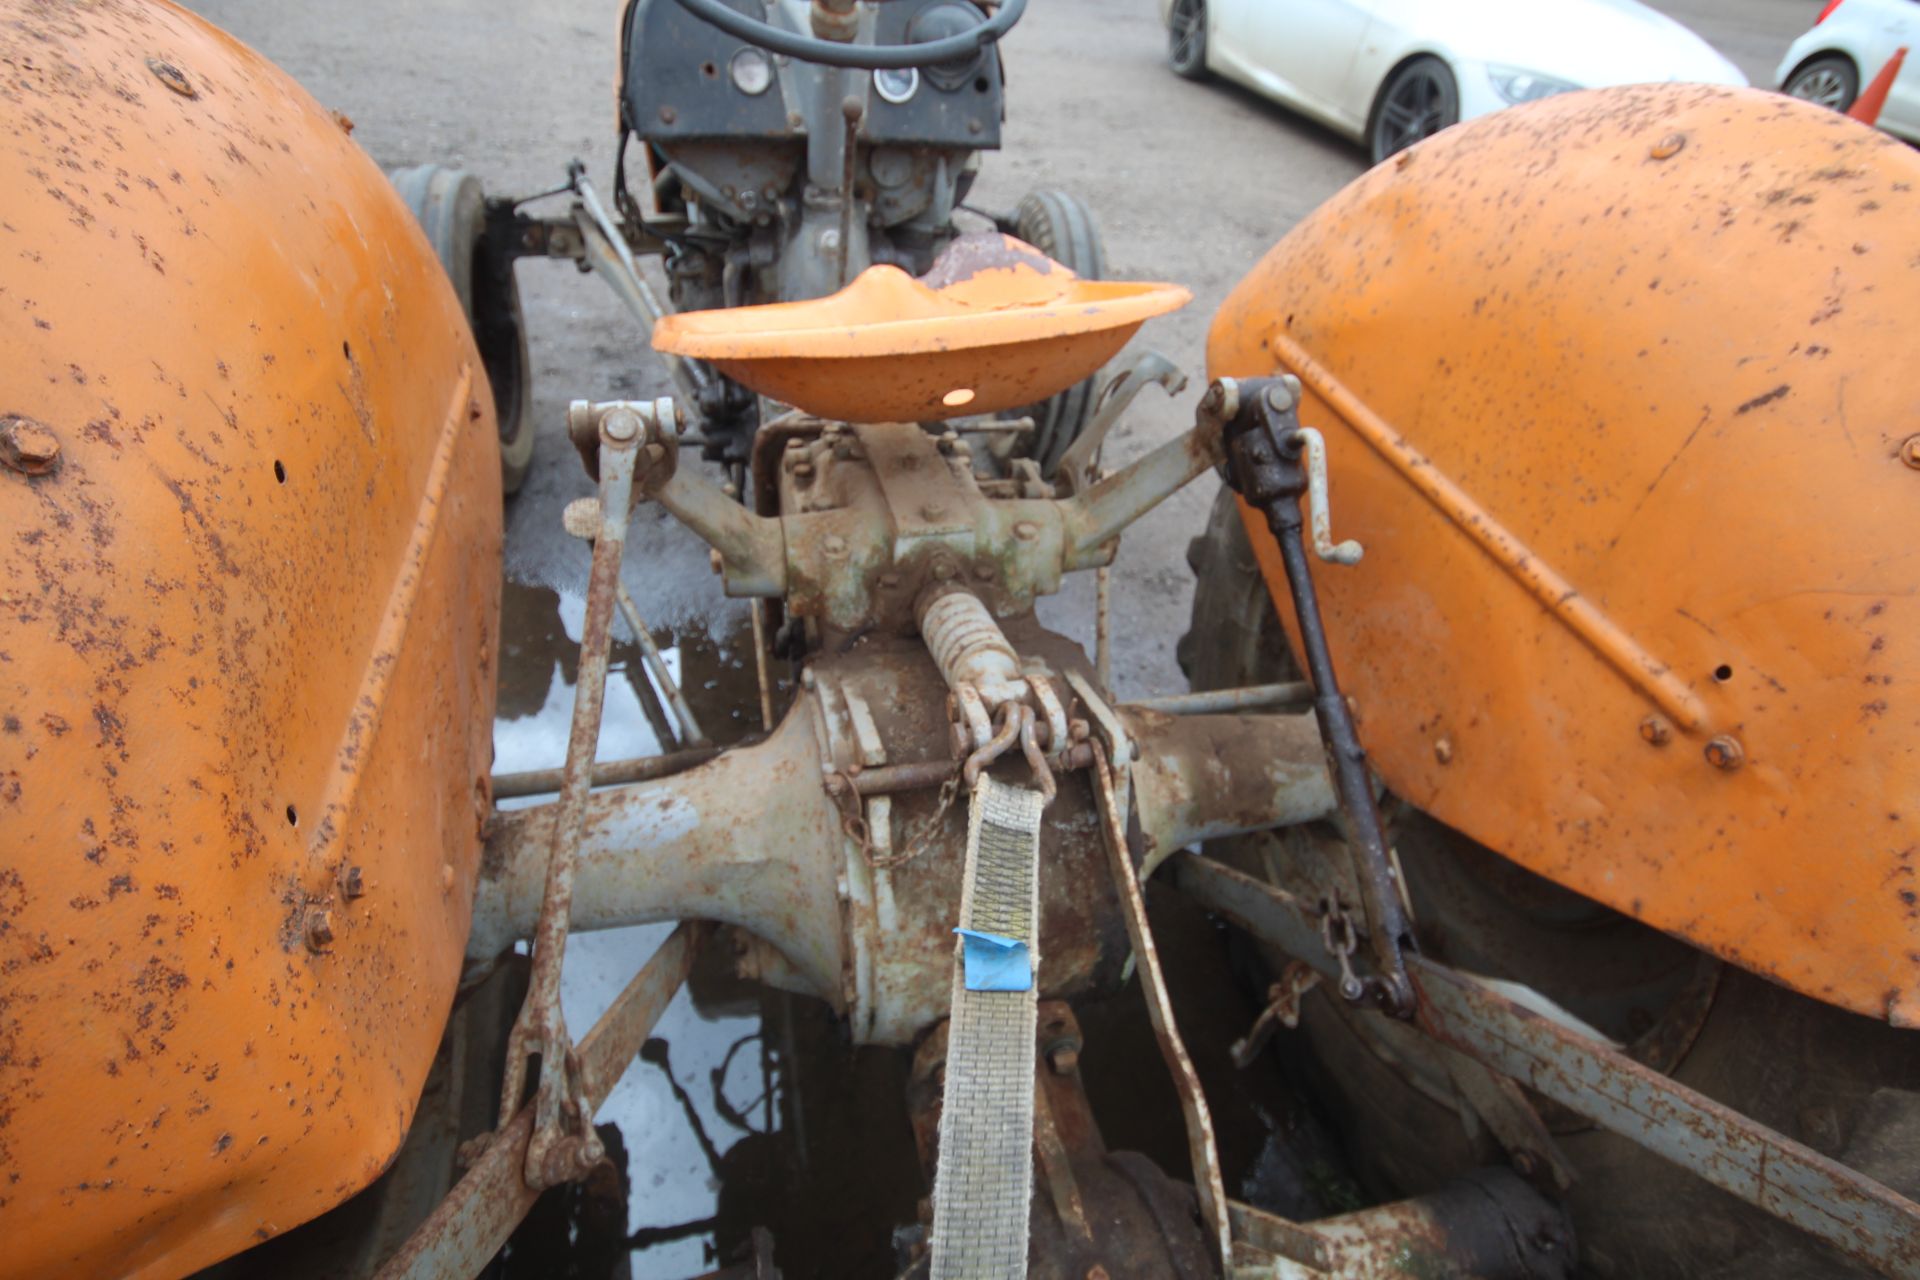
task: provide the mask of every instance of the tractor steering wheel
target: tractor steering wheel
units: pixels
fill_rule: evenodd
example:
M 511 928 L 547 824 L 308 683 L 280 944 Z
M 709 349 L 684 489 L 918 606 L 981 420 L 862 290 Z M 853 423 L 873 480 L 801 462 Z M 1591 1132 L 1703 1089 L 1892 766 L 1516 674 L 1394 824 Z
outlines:
M 876 70 L 916 68 L 964 58 L 999 40 L 1018 22 L 1028 0 L 1009 0 L 995 13 L 965 31 L 935 40 L 904 45 L 880 46 L 844 44 L 795 33 L 743 15 L 720 0 L 677 0 L 681 7 L 708 24 L 770 52 L 820 64 L 853 69 Z

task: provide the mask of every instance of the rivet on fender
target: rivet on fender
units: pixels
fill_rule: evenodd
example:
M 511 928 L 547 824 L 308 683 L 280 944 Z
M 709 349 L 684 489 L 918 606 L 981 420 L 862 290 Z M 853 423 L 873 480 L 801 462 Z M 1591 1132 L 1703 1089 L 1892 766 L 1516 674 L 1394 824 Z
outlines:
M 188 98 L 198 98 L 198 91 L 191 83 L 183 70 L 171 63 L 157 57 L 148 57 L 145 62 L 150 71 L 164 85 L 175 93 Z
M 1677 154 L 1685 147 L 1687 139 L 1685 134 L 1676 132 L 1665 136 L 1650 149 L 1650 157 L 1657 160 L 1665 160 Z
M 321 910 L 309 914 L 306 923 L 306 943 L 311 951 L 322 952 L 328 949 L 334 941 L 334 932 L 331 911 Z
M 1744 760 L 1744 752 L 1739 740 L 1729 735 L 1719 735 L 1708 741 L 1704 751 L 1706 760 L 1715 767 L 1730 772 L 1740 768 Z
M 17 415 L 0 416 L 0 466 L 28 475 L 40 475 L 51 471 L 59 460 L 60 444 L 52 429 L 35 419 Z

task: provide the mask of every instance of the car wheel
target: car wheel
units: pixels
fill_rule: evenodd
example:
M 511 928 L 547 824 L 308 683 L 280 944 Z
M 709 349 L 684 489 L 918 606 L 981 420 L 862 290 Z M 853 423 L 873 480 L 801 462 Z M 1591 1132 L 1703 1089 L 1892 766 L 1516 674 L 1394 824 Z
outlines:
M 1105 277 L 1104 249 L 1098 227 L 1089 208 L 1076 197 L 1058 190 L 1042 190 L 1027 194 L 1018 207 L 1014 234 L 1087 281 Z M 1036 423 L 1031 445 L 1022 451 L 1039 463 L 1043 474 L 1051 475 L 1058 461 L 1091 418 L 1098 374 L 1024 411 Z
M 485 194 L 479 177 L 465 170 L 430 164 L 392 170 L 389 178 L 419 222 L 454 287 L 470 325 L 492 391 L 499 433 L 504 493 L 513 494 L 521 485 L 531 465 L 534 431 L 531 397 L 531 374 L 525 324 L 512 264 L 487 253 Z
M 1169 65 L 1176 74 L 1191 80 L 1201 80 L 1207 77 L 1206 53 L 1207 33 L 1205 0 L 1173 0 L 1168 20 Z
M 1382 88 L 1374 104 L 1368 132 L 1372 162 L 1377 163 L 1461 120 L 1458 85 L 1449 67 L 1437 57 L 1423 56 L 1412 59 L 1395 70 Z
M 1859 94 L 1859 73 L 1851 59 L 1843 55 L 1831 54 L 1810 60 L 1794 71 L 1783 86 L 1783 93 L 1843 113 L 1852 106 Z

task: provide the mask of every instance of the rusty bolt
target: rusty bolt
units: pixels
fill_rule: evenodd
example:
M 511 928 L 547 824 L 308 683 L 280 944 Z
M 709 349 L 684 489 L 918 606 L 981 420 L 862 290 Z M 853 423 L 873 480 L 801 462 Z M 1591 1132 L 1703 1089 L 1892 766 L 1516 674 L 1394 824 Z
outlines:
M 1740 768 L 1744 760 L 1743 747 L 1737 739 L 1730 735 L 1719 735 L 1710 740 L 1705 748 L 1705 757 L 1710 764 L 1717 768 L 1730 772 Z
M 306 921 L 306 941 L 310 950 L 321 952 L 330 947 L 335 938 L 330 910 L 321 910 L 310 913 Z
M 1075 718 L 1069 721 L 1069 736 L 1072 741 L 1077 742 L 1086 741 L 1090 736 L 1090 726 L 1087 720 Z
M 671 125 L 677 121 L 677 111 L 671 105 L 663 105 L 659 108 L 658 115 L 662 124 Z
M 1102 1264 L 1095 1264 L 1086 1271 L 1085 1280 L 1110 1280 L 1110 1274 Z
M 638 416 L 630 410 L 622 408 L 614 410 L 606 414 L 601 423 L 602 436 L 609 441 L 618 444 L 629 444 L 638 438 L 642 425 Z
M 902 578 L 896 573 L 884 573 L 879 579 L 879 587 L 889 590 L 896 589 L 901 585 Z
M 1200 413 L 1209 418 L 1219 420 L 1229 419 L 1237 415 L 1239 407 L 1238 383 L 1232 379 L 1222 378 L 1210 384 L 1199 405 Z
M 16 471 L 30 475 L 43 474 L 53 469 L 59 459 L 60 443 L 50 428 L 35 419 L 14 415 L 0 417 L 0 463 Z
M 846 556 L 849 551 L 848 545 L 844 539 L 836 535 L 829 535 L 822 540 L 821 547 L 823 554 L 831 558 L 841 558 Z
M 194 98 L 199 95 L 183 70 L 171 63 L 157 57 L 148 57 L 146 62 L 149 69 L 161 83 L 175 93 L 188 98 Z
M 1907 438 L 1902 444 L 1899 451 L 1901 459 L 1909 468 L 1920 469 L 1920 434 L 1915 434 Z
M 1669 722 L 1659 715 L 1649 715 L 1640 722 L 1639 731 L 1644 740 L 1655 746 L 1664 746 L 1671 740 L 1672 728 Z
M 1685 147 L 1687 139 L 1685 134 L 1676 132 L 1665 136 L 1651 148 L 1650 154 L 1653 159 L 1664 160 L 1677 154 Z
M 813 475 L 815 470 L 812 463 L 804 460 L 800 460 L 795 462 L 791 469 L 794 476 L 799 479 L 810 479 Z
M 920 512 L 921 519 L 935 521 L 943 519 L 946 514 L 946 509 L 943 504 L 936 502 L 929 502 L 922 505 Z
M 1435 759 L 1442 765 L 1450 764 L 1453 758 L 1453 747 L 1449 738 L 1441 737 L 1435 741 L 1433 748 Z
M 1039 527 L 1035 522 L 1022 520 L 1016 523 L 1013 528 L 1014 536 L 1021 541 L 1033 541 L 1040 533 Z
M 348 900 L 356 900 L 365 894 L 365 884 L 362 868 L 357 865 L 349 865 L 343 869 L 340 878 L 340 889 L 342 896 Z
M 931 568 L 931 576 L 937 581 L 947 581 L 956 576 L 957 568 L 950 560 L 942 559 L 935 561 Z
M 1078 1047 L 1070 1042 L 1061 1042 L 1051 1047 L 1048 1052 L 1048 1063 L 1056 1075 L 1069 1075 L 1077 1071 L 1078 1055 Z
M 805 441 L 797 437 L 787 439 L 785 449 L 790 452 L 801 450 L 805 448 Z
M 722 574 L 724 567 L 724 557 L 718 549 L 711 549 L 709 559 L 711 571 L 715 574 Z
M 992 581 L 995 577 L 995 568 L 990 564 L 980 564 L 974 568 L 974 577 L 983 582 Z

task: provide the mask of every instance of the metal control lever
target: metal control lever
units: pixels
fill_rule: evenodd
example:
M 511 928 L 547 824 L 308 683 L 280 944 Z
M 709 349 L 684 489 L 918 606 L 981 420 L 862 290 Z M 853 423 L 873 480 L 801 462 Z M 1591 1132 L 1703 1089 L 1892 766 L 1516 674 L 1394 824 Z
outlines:
M 1371 1003 L 1398 1017 L 1411 1017 L 1416 1000 L 1403 955 L 1417 948 L 1385 838 L 1366 758 L 1333 668 L 1307 556 L 1302 499 L 1313 495 L 1315 535 L 1324 559 L 1349 565 L 1360 557 L 1358 544 L 1331 545 L 1325 493 L 1324 457 L 1315 468 L 1313 454 L 1323 453 L 1318 436 L 1298 423 L 1299 380 L 1289 376 L 1214 382 L 1201 402 L 1200 418 L 1222 423 L 1229 486 L 1264 515 L 1281 553 L 1314 691 L 1314 708 L 1353 849 L 1374 973 L 1361 976 L 1342 965 L 1341 994 L 1352 1003 Z M 1353 931 L 1342 904 L 1331 900 L 1326 909 L 1328 932 L 1351 941 Z

